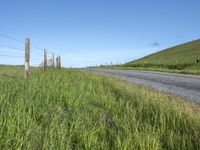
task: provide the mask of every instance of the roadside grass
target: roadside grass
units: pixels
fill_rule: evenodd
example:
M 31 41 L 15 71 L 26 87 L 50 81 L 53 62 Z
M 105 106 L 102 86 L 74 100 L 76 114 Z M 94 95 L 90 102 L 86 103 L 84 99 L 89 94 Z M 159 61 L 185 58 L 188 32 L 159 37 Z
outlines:
M 145 150 L 172 149 L 176 150 L 193 149 L 200 149 L 200 111 L 199 107 L 191 103 L 175 97 L 164 94 L 141 87 L 133 85 L 121 80 L 97 75 L 82 71 L 72 70 L 47 70 L 46 72 L 37 70 L 33 72 L 28 80 L 24 80 L 21 78 L 0 78 L 0 149 L 44 149 L 48 150 L 77 149 L 138 149 Z
M 101 66 L 101 68 L 119 69 L 130 70 L 141 70 L 154 71 L 167 72 L 176 73 L 189 74 L 200 75 L 200 64 L 179 64 L 175 65 L 159 64 L 126 64 L 122 65 L 106 66 Z

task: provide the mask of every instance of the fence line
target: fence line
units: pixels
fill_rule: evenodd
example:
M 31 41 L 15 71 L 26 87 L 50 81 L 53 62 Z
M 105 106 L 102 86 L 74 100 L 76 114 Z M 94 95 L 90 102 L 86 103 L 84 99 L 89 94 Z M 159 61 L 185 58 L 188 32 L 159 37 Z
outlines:
M 5 51 L 0 55 L 1 58 L 20 58 L 24 59 L 24 78 L 28 78 L 30 70 L 30 66 L 31 66 L 30 62 L 40 61 L 40 65 L 39 63 L 38 67 L 43 67 L 45 71 L 48 67 L 59 68 L 61 68 L 61 58 L 59 54 L 56 58 L 56 65 L 55 62 L 55 56 L 54 52 L 50 53 L 47 52 L 47 49 L 43 49 L 35 45 L 31 44 L 31 42 L 30 38 L 26 38 L 25 41 L 23 41 L 13 37 L 0 33 L 0 36 L 7 39 L 19 42 L 19 43 L 23 43 L 25 47 L 24 48 L 20 48 L 5 44 L 0 43 L 0 47 L 4 48 L 8 48 L 6 49 L 0 49 L 0 53 L 1 51 Z M 19 56 L 21 53 L 22 56 Z M 23 54 L 24 52 L 24 55 L 22 55 Z M 25 59 L 24 57 L 25 55 Z M 39 50 L 41 51 L 38 51 Z

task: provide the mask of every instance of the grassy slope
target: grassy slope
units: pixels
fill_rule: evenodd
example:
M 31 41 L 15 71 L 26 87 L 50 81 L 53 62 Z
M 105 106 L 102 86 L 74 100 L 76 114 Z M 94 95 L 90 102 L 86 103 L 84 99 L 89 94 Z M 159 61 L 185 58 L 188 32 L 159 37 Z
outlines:
M 173 97 L 165 95 L 139 87 L 127 84 L 126 82 L 106 77 L 99 76 L 84 72 L 72 70 L 50 70 L 45 72 L 41 71 L 34 72 L 29 79 L 25 81 L 21 78 L 0 78 L 0 149 L 94 149 L 150 149 L 154 150 L 159 149 L 200 149 L 200 110 L 190 104 Z
M 155 53 L 142 58 L 135 61 L 130 62 L 124 65 L 116 67 L 117 68 L 124 68 L 131 69 L 135 68 L 137 69 L 154 70 L 163 71 L 176 72 L 185 73 L 200 74 L 200 64 L 196 64 L 196 61 L 197 57 L 200 57 L 200 40 L 198 40 L 187 43 L 174 47 Z
M 196 62 L 196 58 L 199 57 L 200 57 L 200 40 L 196 40 L 196 41 L 191 42 L 174 47 L 158 52 L 145 57 L 135 61 L 128 63 L 131 64 L 141 64 L 146 63 L 155 64 L 159 64 L 160 61 L 160 64 L 172 65 L 175 64 L 195 64 Z

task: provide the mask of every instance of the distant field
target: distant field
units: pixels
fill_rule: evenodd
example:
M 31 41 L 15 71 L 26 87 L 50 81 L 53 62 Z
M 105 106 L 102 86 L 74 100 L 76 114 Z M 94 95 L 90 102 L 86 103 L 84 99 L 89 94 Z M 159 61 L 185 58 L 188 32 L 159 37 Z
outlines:
M 10 66 L 0 65 L 0 76 L 23 76 L 23 71 L 24 67 L 20 66 Z
M 24 74 L 24 66 L 20 65 L 21 66 L 12 66 L 4 65 L 0 65 L 0 76 L 3 77 L 14 77 L 12 78 L 16 77 L 23 78 Z M 44 69 L 42 68 L 36 68 L 30 67 L 30 74 L 31 74 L 39 70 Z
M 139 59 L 120 66 L 114 66 L 117 68 L 135 69 L 148 70 L 166 71 L 171 72 L 187 73 L 196 74 L 200 74 L 200 63 L 198 64 L 196 63 L 198 56 L 200 59 L 200 40 L 196 40 L 188 43 L 177 46 L 158 52 Z
M 15 78 L 0 78 L 0 149 L 51 149 L 55 150 L 70 149 L 142 149 L 154 150 L 163 149 L 182 149 L 200 149 L 200 109 L 196 106 L 183 100 L 167 95 L 147 89 L 129 84 L 123 81 L 111 78 L 99 76 L 82 71 L 72 70 L 47 70 L 46 72 L 37 70 L 33 72 L 28 80 L 24 80 L 19 70 Z M 4 74 L 16 73 L 12 68 L 6 68 L 0 69 Z

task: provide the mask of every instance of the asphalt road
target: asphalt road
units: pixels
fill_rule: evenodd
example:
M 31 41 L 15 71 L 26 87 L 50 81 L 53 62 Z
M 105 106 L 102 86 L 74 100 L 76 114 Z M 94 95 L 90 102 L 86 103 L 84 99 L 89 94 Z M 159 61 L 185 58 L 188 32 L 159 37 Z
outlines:
M 171 73 L 167 73 L 148 71 L 127 70 L 120 70 L 92 68 L 88 70 L 90 71 L 104 75 L 107 75 L 119 78 L 130 82 L 149 87 L 153 88 L 160 91 L 169 93 L 186 98 L 187 99 L 195 102 L 199 104 L 200 104 L 200 76 L 188 75 L 179 74 Z

